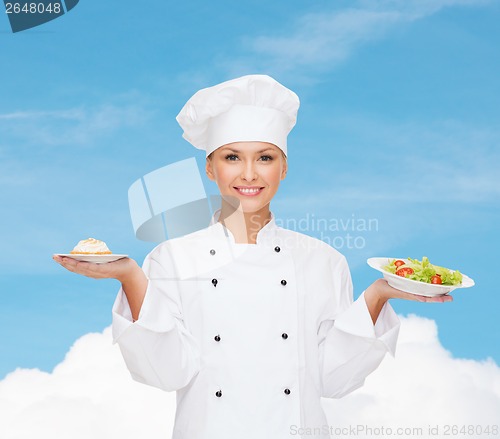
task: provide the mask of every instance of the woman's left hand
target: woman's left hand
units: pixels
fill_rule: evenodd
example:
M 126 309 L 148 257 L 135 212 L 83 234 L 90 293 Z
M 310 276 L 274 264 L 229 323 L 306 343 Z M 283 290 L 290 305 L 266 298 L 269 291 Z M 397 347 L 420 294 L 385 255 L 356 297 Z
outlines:
M 440 296 L 429 297 L 408 293 L 394 288 L 389 285 L 385 279 L 379 279 L 371 284 L 365 291 L 364 297 L 373 322 L 375 323 L 382 308 L 387 301 L 388 300 L 394 298 L 431 303 L 438 303 L 451 302 L 454 298 L 448 294 Z
M 430 297 L 408 293 L 391 287 L 385 279 L 379 279 L 376 281 L 367 288 L 365 295 L 369 290 L 373 290 L 373 292 L 371 291 L 367 294 L 374 294 L 384 301 L 394 298 L 424 302 L 438 303 L 449 302 L 453 300 L 453 297 L 447 294 L 445 295 Z

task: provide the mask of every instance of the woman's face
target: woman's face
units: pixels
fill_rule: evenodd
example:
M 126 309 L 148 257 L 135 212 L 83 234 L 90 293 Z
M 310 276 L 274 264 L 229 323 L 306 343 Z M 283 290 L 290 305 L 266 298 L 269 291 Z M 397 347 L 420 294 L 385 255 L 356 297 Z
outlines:
M 273 144 L 261 142 L 235 142 L 216 149 L 206 161 L 206 171 L 208 178 L 216 182 L 222 197 L 234 207 L 241 208 L 243 212 L 256 212 L 268 206 L 277 191 L 280 181 L 284 179 L 287 171 L 287 164 L 281 150 Z

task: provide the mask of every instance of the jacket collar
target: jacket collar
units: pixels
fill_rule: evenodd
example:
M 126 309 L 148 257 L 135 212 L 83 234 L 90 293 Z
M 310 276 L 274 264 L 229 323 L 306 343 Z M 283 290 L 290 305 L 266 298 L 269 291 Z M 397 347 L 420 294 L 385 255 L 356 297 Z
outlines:
M 275 239 L 278 228 L 276 224 L 274 213 L 270 212 L 271 218 L 269 222 L 262 228 L 258 232 L 256 240 L 256 244 L 258 245 L 266 243 L 272 243 Z M 240 244 L 236 243 L 233 235 L 231 231 L 221 223 L 218 220 L 222 209 L 218 209 L 213 215 L 209 226 L 218 236 L 223 237 L 229 240 L 232 244 L 239 245 L 247 245 L 245 244 Z

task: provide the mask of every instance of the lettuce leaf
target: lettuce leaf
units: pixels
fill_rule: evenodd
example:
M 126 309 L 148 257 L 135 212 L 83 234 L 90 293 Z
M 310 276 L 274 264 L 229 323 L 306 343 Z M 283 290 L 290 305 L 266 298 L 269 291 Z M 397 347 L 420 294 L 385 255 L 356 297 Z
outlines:
M 425 255 L 420 262 L 418 259 L 407 258 L 409 262 L 397 267 L 394 265 L 395 259 L 390 260 L 387 265 L 381 267 L 382 269 L 393 274 L 400 268 L 408 267 L 413 270 L 413 274 L 407 275 L 406 278 L 426 283 L 430 283 L 433 276 L 437 274 L 441 275 L 442 285 L 458 285 L 462 283 L 462 274 L 457 270 L 453 271 L 443 267 L 431 264 L 428 258 Z

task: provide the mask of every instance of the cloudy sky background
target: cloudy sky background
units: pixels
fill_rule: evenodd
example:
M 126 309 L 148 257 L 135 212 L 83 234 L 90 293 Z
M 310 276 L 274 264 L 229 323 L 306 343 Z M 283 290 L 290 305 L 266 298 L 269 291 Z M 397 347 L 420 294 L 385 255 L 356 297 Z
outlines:
M 279 221 L 298 228 L 300 219 L 377 220 L 374 230 L 302 231 L 334 243 L 349 259 L 357 295 L 379 275 L 365 265 L 370 256 L 419 257 L 425 255 L 438 264 L 459 269 L 476 280 L 476 288 L 456 291 L 454 303 L 441 305 L 393 302 L 394 309 L 402 316 L 405 330 L 395 360 L 389 358 L 359 391 L 340 401 L 324 401 L 333 426 L 345 422 L 411 426 L 463 421 L 484 425 L 498 421 L 500 406 L 498 314 L 500 295 L 496 278 L 500 189 L 499 35 L 500 1 L 486 0 L 287 2 L 286 9 L 280 2 L 200 2 L 139 4 L 126 0 L 118 4 L 83 2 L 65 16 L 38 28 L 13 35 L 6 17 L 0 18 L 1 63 L 0 112 L 0 193 L 1 217 L 0 288 L 3 321 L 0 336 L 0 438 L 29 437 L 35 427 L 48 435 L 57 431 L 50 420 L 65 414 L 56 436 L 103 437 L 118 428 L 136 438 L 138 425 L 126 414 L 145 400 L 141 416 L 152 421 L 150 437 L 168 437 L 174 397 L 131 382 L 109 337 L 110 311 L 118 286 L 113 280 L 97 281 L 66 273 L 50 259 L 53 252 L 68 252 L 78 240 L 91 236 L 105 240 L 115 253 L 127 253 L 140 262 L 154 245 L 135 239 L 127 204 L 127 188 L 143 174 L 193 155 L 202 168 L 205 156 L 183 140 L 174 117 L 194 91 L 246 73 L 267 73 L 298 93 L 301 100 L 298 123 L 290 137 L 288 175 L 271 206 Z M 362 248 L 349 248 L 347 233 L 363 244 Z M 204 177 L 207 194 L 216 193 L 216 187 Z M 84 428 L 81 414 L 92 420 Z M 135 407 L 122 403 L 128 398 L 135 401 Z

